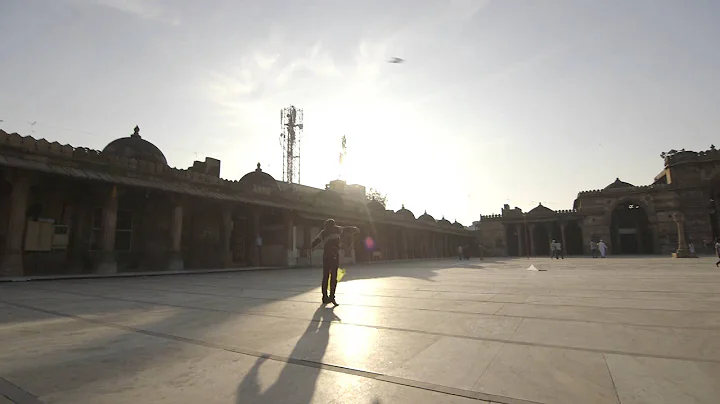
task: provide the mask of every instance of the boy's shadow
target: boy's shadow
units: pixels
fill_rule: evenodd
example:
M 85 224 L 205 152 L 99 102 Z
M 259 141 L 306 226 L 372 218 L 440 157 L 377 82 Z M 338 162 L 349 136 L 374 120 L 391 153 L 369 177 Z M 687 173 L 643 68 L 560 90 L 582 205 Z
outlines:
M 268 356 L 259 357 L 237 388 L 237 404 L 264 403 L 287 403 L 306 404 L 311 402 L 313 397 L 317 380 L 321 371 L 319 367 L 296 365 L 287 362 L 277 379 L 268 389 L 261 393 L 260 389 L 259 372 L 260 366 L 267 360 Z M 319 360 L 323 357 L 329 342 L 329 330 L 332 321 L 342 321 L 339 317 L 334 314 L 333 309 L 322 306 L 316 310 L 311 321 L 289 356 L 292 360 L 302 360 L 311 353 Z

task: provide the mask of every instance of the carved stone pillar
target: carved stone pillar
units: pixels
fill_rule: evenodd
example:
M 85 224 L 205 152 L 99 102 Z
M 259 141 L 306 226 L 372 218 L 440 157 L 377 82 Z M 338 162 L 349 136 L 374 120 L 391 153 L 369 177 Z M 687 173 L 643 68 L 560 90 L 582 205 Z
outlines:
M 680 212 L 675 212 L 673 216 L 674 221 L 676 222 L 678 234 L 678 247 L 676 252 L 672 254 L 673 258 L 690 258 L 689 248 L 686 241 L 685 237 L 684 222 L 684 215 Z
M 171 233 L 171 245 L 168 269 L 174 271 L 180 271 L 184 269 L 184 263 L 182 255 L 182 238 L 183 216 L 183 207 L 180 201 L 174 201 L 172 210 L 171 225 L 170 229 Z
M 0 276 L 23 276 L 23 239 L 26 222 L 26 214 L 28 202 L 29 191 L 35 178 L 26 173 L 8 172 L 6 178 L 11 185 L 10 206 L 5 244 L 5 252 L 1 258 L 0 267 Z
M 97 268 L 97 272 L 103 274 L 111 274 L 117 272 L 117 263 L 114 249 L 116 232 L 118 204 L 117 186 L 113 185 L 105 199 L 102 209 L 102 217 L 100 247 L 100 260 Z
M 567 223 L 565 222 L 561 222 L 561 227 L 560 225 L 561 231 L 561 238 L 562 246 L 563 256 L 567 255 L 566 239 L 565 232 L 566 227 Z
M 258 266 L 262 265 L 262 257 L 261 253 L 262 245 L 258 246 L 257 241 L 258 237 L 261 237 L 261 233 L 260 212 L 256 210 L 252 212 L 252 228 L 253 230 L 251 244 L 252 251 L 251 255 L 252 259 L 252 266 Z
M 535 256 L 536 254 L 536 247 L 534 239 L 534 232 L 535 224 L 527 224 L 529 233 L 528 235 L 530 239 L 531 255 Z
M 408 239 L 407 230 L 405 229 L 401 229 L 401 246 L 400 259 L 407 259 L 408 257 Z
M 284 215 L 286 226 L 286 232 L 287 236 L 285 246 L 286 244 L 286 265 L 293 266 L 297 264 L 297 255 L 296 242 L 295 225 L 294 214 L 291 212 L 286 212 Z
M 517 238 L 518 248 L 518 257 L 524 255 L 524 251 L 523 234 L 525 230 L 523 225 L 516 225 Z
M 233 215 L 233 211 L 232 207 L 228 205 L 223 207 L 221 214 L 222 226 L 221 244 L 222 262 L 225 268 L 231 267 L 233 264 L 233 254 L 231 242 L 232 242 L 232 233 L 234 226 Z

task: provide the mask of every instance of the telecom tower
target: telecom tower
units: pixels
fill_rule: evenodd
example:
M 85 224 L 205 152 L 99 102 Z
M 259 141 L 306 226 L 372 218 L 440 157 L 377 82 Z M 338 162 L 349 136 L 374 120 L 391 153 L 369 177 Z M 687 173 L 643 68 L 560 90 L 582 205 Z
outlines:
M 281 109 L 281 127 L 280 142 L 283 152 L 283 181 L 290 183 L 300 183 L 300 141 L 303 129 L 303 110 L 292 106 Z

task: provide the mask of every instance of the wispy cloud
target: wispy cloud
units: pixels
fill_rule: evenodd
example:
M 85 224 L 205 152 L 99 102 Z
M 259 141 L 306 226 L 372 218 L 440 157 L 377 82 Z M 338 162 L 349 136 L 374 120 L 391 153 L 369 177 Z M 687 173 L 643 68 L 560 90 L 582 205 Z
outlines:
M 180 15 L 167 5 L 161 0 L 75 0 L 75 2 L 80 4 L 106 7 L 114 9 L 140 18 L 177 26 L 181 24 Z

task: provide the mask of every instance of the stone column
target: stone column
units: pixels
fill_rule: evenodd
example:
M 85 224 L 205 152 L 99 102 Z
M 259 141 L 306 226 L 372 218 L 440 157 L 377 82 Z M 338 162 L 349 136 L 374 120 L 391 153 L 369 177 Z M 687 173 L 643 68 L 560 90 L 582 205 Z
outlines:
M 0 263 L 0 277 L 5 276 L 22 276 L 24 272 L 23 269 L 23 240 L 26 223 L 26 214 L 28 202 L 29 191 L 34 179 L 30 174 L 9 172 L 6 178 L 11 185 L 10 206 L 7 229 L 5 250 Z
M 172 209 L 171 225 L 170 229 L 171 233 L 171 245 L 168 269 L 174 271 L 180 271 L 184 269 L 184 263 L 182 255 L 182 238 L 183 216 L 183 208 L 180 201 L 174 201 L 174 205 Z
M 437 234 L 435 233 L 431 233 L 431 254 L 432 258 L 439 258 L 439 256 L 437 246 Z
M 286 244 L 286 265 L 292 266 L 297 264 L 297 255 L 295 231 L 294 216 L 292 212 L 285 212 L 286 231 L 287 235 L 285 246 Z
M 551 243 L 553 239 L 553 232 L 552 223 L 550 226 L 546 228 L 546 230 L 548 234 L 548 239 Z M 548 255 L 551 256 L 552 252 L 548 244 L 547 249 L 548 247 Z M 547 222 L 545 225 L 547 226 Z
M 400 229 L 401 233 L 401 246 L 400 259 L 407 259 L 408 257 L 408 239 L 407 230 L 405 229 Z
M 516 225 L 518 248 L 518 257 L 525 255 L 524 253 L 524 249 L 523 236 L 525 230 L 523 225 Z
M 676 222 L 678 234 L 678 245 L 677 252 L 672 254 L 672 258 L 686 258 L 690 257 L 689 250 L 685 237 L 684 222 L 684 215 L 680 212 L 675 212 L 673 216 L 674 221 Z
M 221 249 L 222 247 L 222 263 L 225 268 L 231 267 L 233 264 L 233 254 L 231 242 L 232 242 L 232 233 L 234 226 L 232 206 L 228 205 L 223 207 L 221 214 L 222 226 Z
M 115 243 L 118 203 L 117 193 L 118 191 L 117 186 L 113 185 L 109 193 L 105 199 L 102 209 L 102 218 L 100 248 L 100 260 L 97 268 L 97 272 L 103 274 L 111 274 L 117 272 L 117 263 L 114 249 Z
M 252 227 L 253 231 L 251 237 L 251 242 L 250 242 L 252 250 L 251 254 L 253 266 L 259 266 L 262 264 L 261 249 L 263 247 L 258 247 L 256 243 L 257 236 L 261 233 L 260 215 L 259 211 L 256 210 L 252 212 Z
M 311 247 L 312 244 L 310 226 L 309 222 L 305 221 L 303 228 L 303 245 L 302 247 L 307 255 L 306 260 L 307 258 L 307 263 L 310 263 Z
M 530 245 L 531 255 L 535 256 L 536 254 L 536 247 L 534 239 L 534 232 L 535 224 L 529 224 L 527 225 L 528 229 L 528 234 L 530 241 Z
M 561 231 L 561 238 L 562 246 L 563 256 L 567 255 L 566 239 L 565 232 L 566 227 L 567 223 L 565 222 L 561 222 L 561 227 L 560 225 Z

